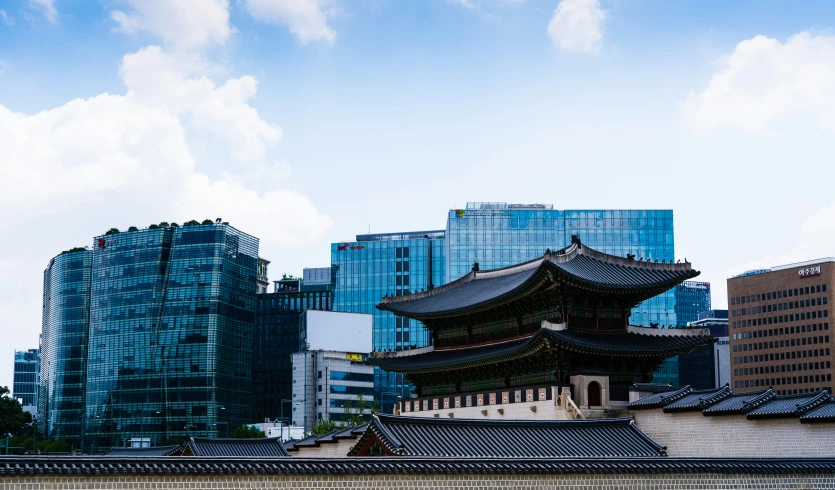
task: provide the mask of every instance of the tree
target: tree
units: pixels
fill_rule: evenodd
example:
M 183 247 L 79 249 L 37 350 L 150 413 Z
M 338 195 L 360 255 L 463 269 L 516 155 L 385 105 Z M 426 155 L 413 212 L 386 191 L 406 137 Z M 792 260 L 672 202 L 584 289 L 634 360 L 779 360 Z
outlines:
M 323 435 L 331 432 L 342 426 L 328 417 L 320 419 L 311 429 L 313 434 L 318 435 Z
M 357 395 L 356 406 L 351 400 L 346 400 L 344 404 L 344 414 L 345 418 L 342 420 L 349 426 L 358 426 L 367 422 L 370 416 L 370 413 L 366 413 L 366 410 L 375 411 L 376 407 L 375 403 L 370 403 L 361 395 Z
M 15 399 L 11 397 L 9 388 L 5 386 L 0 386 L 0 437 L 5 438 L 8 434 L 17 435 L 24 432 L 32 421 L 30 413 L 23 411 L 20 403 Z
M 139 231 L 137 230 L 139 229 L 135 226 L 130 226 L 128 229 L 129 232 Z
M 169 223 L 164 221 L 159 223 L 159 227 L 163 228 L 167 228 L 169 227 Z
M 260 430 L 253 426 L 242 425 L 238 427 L 234 430 L 233 437 L 236 438 L 262 438 L 266 437 L 265 432 Z
M 209 219 L 204 219 L 201 224 L 205 225 L 209 225 L 214 223 L 214 221 Z

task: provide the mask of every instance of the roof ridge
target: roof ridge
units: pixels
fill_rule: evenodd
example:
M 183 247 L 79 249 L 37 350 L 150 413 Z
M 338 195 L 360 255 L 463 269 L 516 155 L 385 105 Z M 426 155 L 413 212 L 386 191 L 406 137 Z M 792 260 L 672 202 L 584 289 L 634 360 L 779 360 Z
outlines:
M 805 403 L 800 403 L 796 404 L 798 411 L 805 412 L 817 407 L 818 406 L 833 398 L 827 391 L 821 390 L 813 397 Z
M 497 426 L 504 425 L 536 427 L 541 426 L 546 427 L 569 426 L 629 426 L 634 420 L 634 416 L 598 419 L 559 420 L 555 419 L 513 419 L 505 420 L 487 419 L 451 418 L 420 417 L 384 414 L 375 414 L 380 423 L 418 425 L 480 426 Z

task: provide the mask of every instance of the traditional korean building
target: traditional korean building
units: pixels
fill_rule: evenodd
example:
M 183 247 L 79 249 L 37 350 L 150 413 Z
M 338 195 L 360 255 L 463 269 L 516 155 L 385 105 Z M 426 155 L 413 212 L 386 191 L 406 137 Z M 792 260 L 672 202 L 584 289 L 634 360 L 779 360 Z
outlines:
M 401 401 L 395 409 L 404 415 L 467 418 L 581 418 L 607 415 L 606 409 L 626 407 L 633 382 L 651 382 L 651 373 L 666 359 L 715 341 L 704 331 L 636 327 L 629 324 L 630 310 L 640 303 L 700 274 L 687 263 L 656 263 L 610 255 L 585 247 L 575 235 L 569 247 L 555 252 L 547 250 L 542 258 L 505 268 L 481 271 L 476 263 L 469 274 L 447 285 L 411 295 L 385 297 L 376 308 L 422 322 L 429 333 L 433 344 L 425 348 L 393 352 L 375 352 L 368 362 L 387 371 L 403 373 L 416 388 L 412 398 Z

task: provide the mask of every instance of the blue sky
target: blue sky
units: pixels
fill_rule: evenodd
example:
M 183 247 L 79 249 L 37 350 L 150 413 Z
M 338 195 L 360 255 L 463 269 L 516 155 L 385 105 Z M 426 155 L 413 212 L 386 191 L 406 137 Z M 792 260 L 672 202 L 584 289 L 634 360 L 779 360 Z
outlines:
M 725 277 L 744 270 L 835 254 L 835 199 L 831 194 L 835 93 L 835 9 L 830 2 L 587 0 L 90 0 L 0 0 L 0 203 L 5 216 L 0 229 L 7 238 L 0 253 L 0 306 L 9 352 L 0 357 L 0 386 L 11 382 L 11 350 L 36 346 L 40 325 L 41 275 L 50 258 L 64 249 L 88 243 L 107 228 L 220 216 L 261 239 L 262 255 L 272 260 L 271 276 L 329 264 L 329 243 L 361 233 L 444 228 L 446 211 L 470 201 L 545 202 L 560 208 L 672 208 L 675 213 L 677 255 L 690 259 L 714 287 L 714 306 L 725 306 Z

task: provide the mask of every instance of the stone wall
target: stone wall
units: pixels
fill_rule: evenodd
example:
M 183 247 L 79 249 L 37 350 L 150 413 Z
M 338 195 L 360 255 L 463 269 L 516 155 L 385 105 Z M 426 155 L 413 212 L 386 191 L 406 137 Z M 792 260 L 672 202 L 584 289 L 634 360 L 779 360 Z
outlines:
M 417 489 L 546 489 L 669 489 L 738 489 L 761 488 L 786 489 L 822 489 L 835 487 L 835 476 L 830 474 L 810 475 L 685 474 L 648 475 L 632 474 L 604 475 L 574 474 L 564 475 L 553 474 L 549 475 L 405 475 L 297 476 L 197 476 L 73 477 L 18 477 L 0 478 L 0 486 L 9 490 L 47 490 L 96 488 L 100 489 L 143 490 L 187 488 L 191 489 L 208 488 L 219 490 L 268 488 L 283 489 Z
M 667 447 L 667 455 L 677 457 L 701 457 L 714 456 L 727 457 L 832 457 L 835 453 L 835 423 L 803 424 L 796 418 L 749 420 L 743 415 L 704 416 L 701 411 L 676 413 L 665 413 L 661 408 L 631 411 L 639 428 L 657 443 Z

